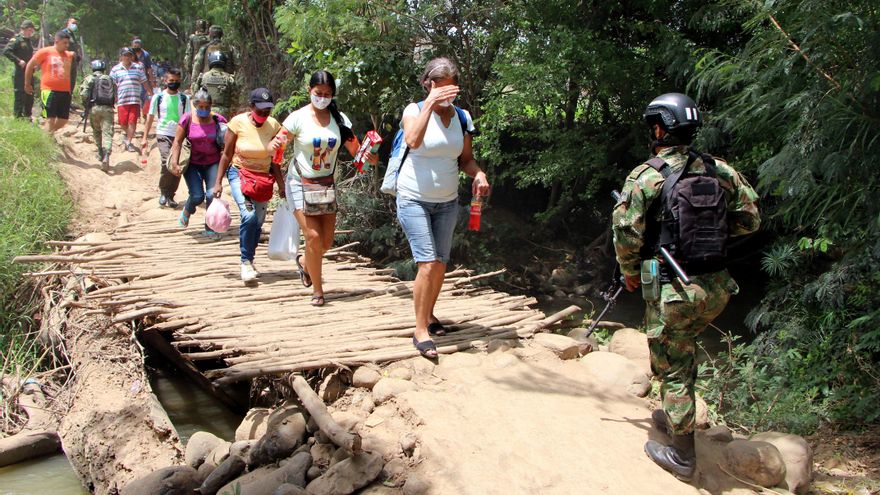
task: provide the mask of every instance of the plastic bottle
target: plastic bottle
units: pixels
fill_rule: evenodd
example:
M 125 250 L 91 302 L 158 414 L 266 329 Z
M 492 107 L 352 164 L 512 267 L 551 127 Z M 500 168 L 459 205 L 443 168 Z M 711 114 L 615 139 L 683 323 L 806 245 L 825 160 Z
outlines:
M 482 197 L 478 195 L 473 197 L 470 207 L 470 213 L 468 226 L 468 230 L 475 231 L 479 231 L 481 222 Z
M 288 141 L 288 135 L 289 131 L 285 128 L 282 128 L 281 132 L 278 138 L 281 145 L 278 149 L 276 149 L 272 159 L 272 163 L 279 164 L 282 162 Z

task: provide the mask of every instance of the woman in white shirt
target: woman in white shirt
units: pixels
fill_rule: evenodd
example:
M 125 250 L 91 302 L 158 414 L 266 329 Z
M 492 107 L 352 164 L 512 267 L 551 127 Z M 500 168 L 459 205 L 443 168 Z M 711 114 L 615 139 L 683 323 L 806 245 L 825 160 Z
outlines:
M 458 192 L 459 170 L 474 178 L 472 189 L 474 195 L 487 196 L 490 187 L 485 174 L 476 163 L 472 150 L 472 135 L 474 129 L 471 117 L 466 111 L 456 109 L 452 104 L 459 92 L 457 84 L 459 70 L 448 58 L 437 58 L 429 61 L 419 81 L 428 94 L 422 104 L 412 103 L 404 110 L 402 122 L 404 138 L 409 149 L 406 159 L 401 165 L 397 185 L 397 216 L 408 238 L 418 269 L 413 291 L 416 321 L 413 343 L 423 357 L 433 358 L 437 356 L 436 347 L 430 335 L 445 335 L 446 330 L 433 313 L 442 286 L 451 248 L 453 233 L 458 214 Z
M 294 155 L 288 167 L 286 192 L 288 203 L 305 237 L 306 243 L 305 255 L 299 254 L 296 260 L 303 286 L 313 287 L 312 306 L 322 306 L 325 302 L 321 275 L 323 255 L 332 245 L 335 233 L 336 213 L 336 199 L 324 204 L 312 204 L 304 200 L 304 188 L 319 192 L 324 189 L 333 189 L 335 199 L 335 188 L 333 180 L 338 151 L 343 145 L 353 157 L 361 145 L 352 130 L 352 125 L 347 116 L 339 111 L 333 98 L 336 92 L 336 83 L 331 73 L 321 70 L 312 75 L 309 84 L 310 104 L 291 113 L 282 124 L 289 134 L 287 140 L 292 140 Z M 379 157 L 368 152 L 365 159 L 375 166 Z M 276 150 L 281 144 L 277 136 L 274 145 Z M 322 193 L 317 195 L 327 200 L 328 195 Z

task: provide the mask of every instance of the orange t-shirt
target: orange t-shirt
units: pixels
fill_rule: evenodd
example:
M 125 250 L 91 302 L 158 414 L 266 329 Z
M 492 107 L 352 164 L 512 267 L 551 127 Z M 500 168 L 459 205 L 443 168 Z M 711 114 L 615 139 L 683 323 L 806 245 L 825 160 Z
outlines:
M 75 53 L 71 51 L 65 51 L 63 54 L 58 52 L 54 46 L 50 46 L 38 50 L 34 55 L 34 59 L 40 64 L 41 72 L 40 86 L 42 90 L 49 90 L 61 92 L 71 92 L 70 76 Z

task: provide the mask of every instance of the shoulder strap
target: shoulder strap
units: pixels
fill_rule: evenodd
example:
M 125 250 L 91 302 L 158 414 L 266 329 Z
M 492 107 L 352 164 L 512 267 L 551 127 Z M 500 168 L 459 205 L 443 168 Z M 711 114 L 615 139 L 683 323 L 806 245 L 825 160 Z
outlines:
M 467 126 L 467 117 L 463 109 L 456 106 L 454 106 L 457 115 L 460 123 L 463 134 L 475 134 L 470 131 Z
M 184 130 L 184 138 L 188 138 L 189 133 L 192 122 L 192 116 L 191 112 L 186 112 L 181 122 L 180 123 Z

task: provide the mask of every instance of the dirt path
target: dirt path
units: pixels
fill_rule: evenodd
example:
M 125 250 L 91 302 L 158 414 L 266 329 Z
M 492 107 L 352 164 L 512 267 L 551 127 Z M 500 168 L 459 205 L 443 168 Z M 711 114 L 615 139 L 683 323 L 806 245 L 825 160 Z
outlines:
M 561 361 L 552 354 L 526 343 L 523 348 L 490 354 L 464 353 L 443 357 L 428 384 L 399 398 L 421 419 L 420 432 L 424 460 L 417 470 L 437 494 L 544 494 L 593 493 L 624 494 L 697 494 L 697 490 L 670 477 L 646 458 L 641 448 L 650 435 L 648 401 L 597 385 L 578 361 Z M 159 208 L 157 190 L 159 158 L 155 148 L 145 169 L 140 168 L 137 154 L 114 151 L 109 175 L 101 172 L 95 159 L 93 143 L 71 125 L 59 140 L 65 153 L 61 171 L 80 210 L 71 230 L 77 234 L 89 231 L 109 231 L 119 224 L 138 219 L 166 219 L 171 227 L 179 211 Z M 186 195 L 185 184 L 181 184 L 177 199 L 182 202 Z

